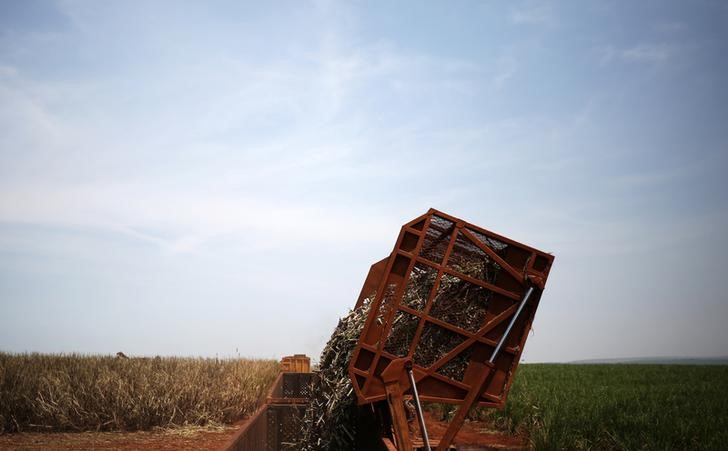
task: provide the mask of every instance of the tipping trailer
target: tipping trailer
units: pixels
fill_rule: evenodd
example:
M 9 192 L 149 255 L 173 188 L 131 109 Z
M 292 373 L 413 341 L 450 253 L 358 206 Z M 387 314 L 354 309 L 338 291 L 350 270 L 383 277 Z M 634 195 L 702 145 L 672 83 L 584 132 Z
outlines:
M 371 267 L 355 306 L 369 310 L 348 368 L 357 402 L 363 412 L 356 450 L 449 450 L 469 411 L 475 406 L 503 408 L 554 259 L 551 255 L 431 208 L 427 213 L 405 224 L 401 229 L 392 253 Z M 225 449 L 234 450 L 265 450 L 296 449 L 296 436 L 309 388 L 295 378 L 310 379 L 311 373 L 284 373 L 270 392 L 289 392 L 289 398 L 269 395 L 269 401 Z M 429 437 L 422 411 L 422 401 L 456 404 L 458 408 L 442 437 Z M 413 438 L 405 402 L 411 400 L 415 405 L 419 434 Z M 378 426 L 372 428 L 372 414 Z

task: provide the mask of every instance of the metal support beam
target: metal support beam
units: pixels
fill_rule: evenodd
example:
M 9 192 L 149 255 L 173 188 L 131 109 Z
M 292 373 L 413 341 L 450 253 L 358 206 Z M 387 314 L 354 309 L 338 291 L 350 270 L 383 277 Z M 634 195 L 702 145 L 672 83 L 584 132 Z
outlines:
M 405 365 L 409 378 L 412 389 L 413 398 L 415 403 L 420 428 L 425 451 L 431 451 L 428 435 L 421 403 L 419 397 L 413 372 L 413 366 L 411 361 L 408 361 Z

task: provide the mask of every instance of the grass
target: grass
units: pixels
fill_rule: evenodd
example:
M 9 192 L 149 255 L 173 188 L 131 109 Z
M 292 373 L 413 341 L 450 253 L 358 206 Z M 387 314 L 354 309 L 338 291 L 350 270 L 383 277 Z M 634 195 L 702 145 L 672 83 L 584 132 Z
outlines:
M 20 354 L 0 353 L 0 432 L 10 432 L 36 430 L 55 431 L 146 430 L 156 427 L 201 426 L 231 423 L 253 412 L 260 403 L 278 371 L 278 363 L 270 360 L 181 358 L 139 358 L 123 359 L 107 356 Z
M 534 449 L 544 450 L 559 449 L 620 449 L 624 450 L 645 449 L 724 449 L 728 441 L 728 365 L 652 365 L 630 364 L 568 365 L 556 364 L 524 364 L 519 367 L 505 410 L 501 411 L 482 409 L 474 412 L 476 418 L 491 420 L 508 432 L 525 434 Z

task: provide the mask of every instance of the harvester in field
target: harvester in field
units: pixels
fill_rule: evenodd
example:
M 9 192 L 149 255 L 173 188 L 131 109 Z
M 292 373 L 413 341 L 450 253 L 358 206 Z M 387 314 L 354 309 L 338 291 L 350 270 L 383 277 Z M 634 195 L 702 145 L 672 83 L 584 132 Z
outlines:
M 553 256 L 430 208 L 427 213 L 402 226 L 392 254 L 371 266 L 354 311 L 340 322 L 321 358 L 319 373 L 282 373 L 272 390 L 267 404 L 248 425 L 230 445 L 229 449 L 250 450 L 294 449 L 299 450 L 452 450 L 453 441 L 473 406 L 503 408 L 553 261 Z M 439 437 L 429 437 L 422 409 L 423 401 L 458 405 L 446 431 Z

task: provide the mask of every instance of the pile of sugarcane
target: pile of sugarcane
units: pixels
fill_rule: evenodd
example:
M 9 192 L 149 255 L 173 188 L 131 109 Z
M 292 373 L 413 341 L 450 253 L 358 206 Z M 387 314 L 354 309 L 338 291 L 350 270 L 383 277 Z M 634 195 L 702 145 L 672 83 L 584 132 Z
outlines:
M 318 377 L 314 378 L 310 401 L 303 418 L 303 435 L 298 447 L 304 451 L 334 451 L 355 449 L 356 427 L 356 399 L 348 372 L 348 365 L 369 311 L 370 302 L 367 298 L 359 308 L 353 310 L 345 317 L 340 320 L 329 341 L 322 352 L 319 364 Z

